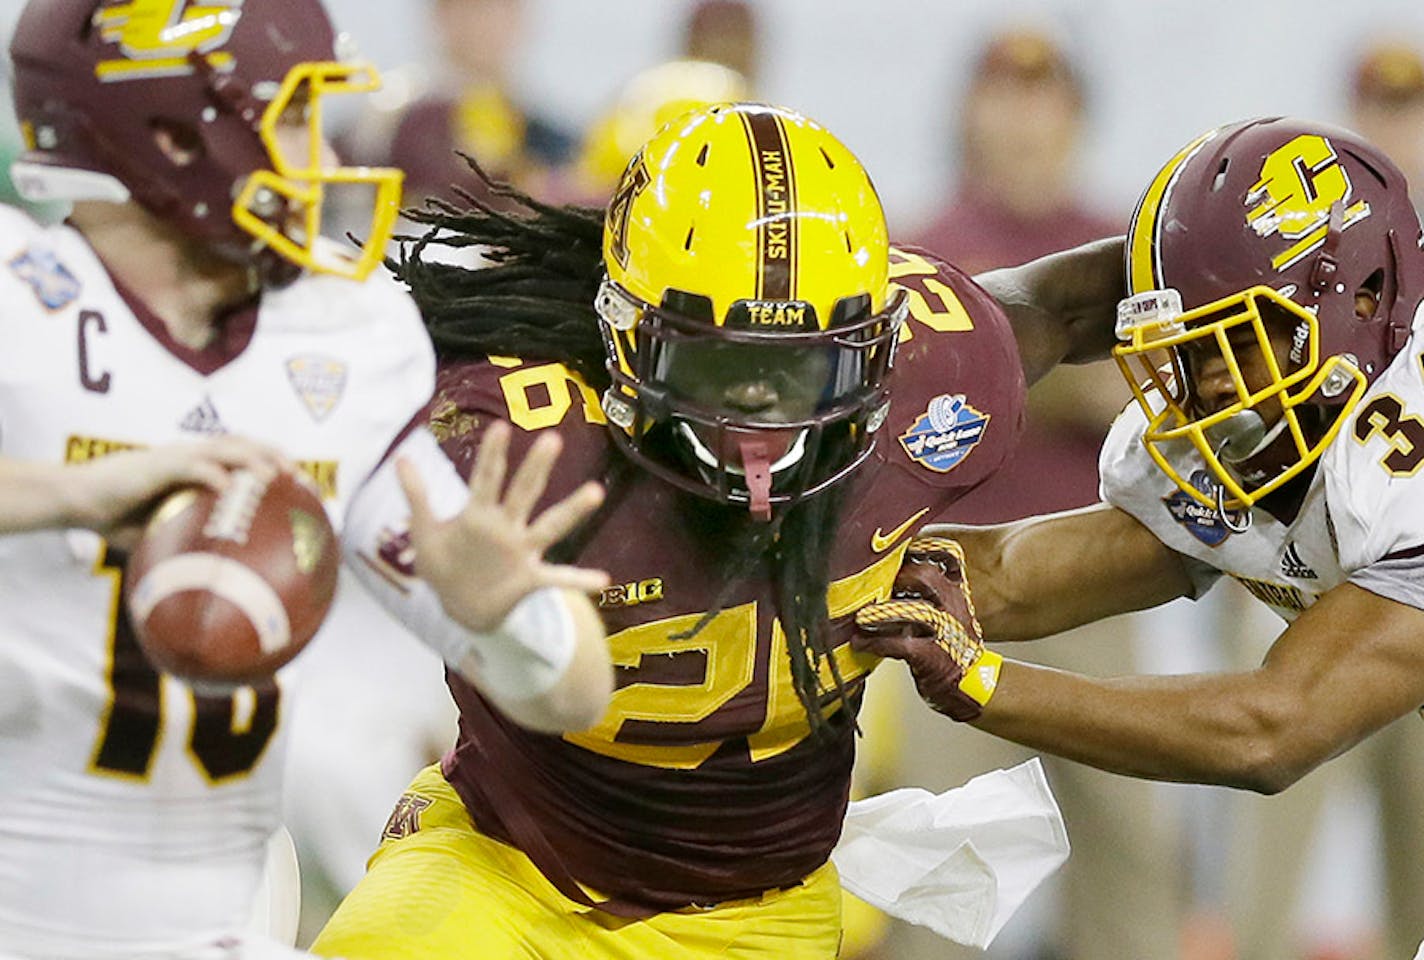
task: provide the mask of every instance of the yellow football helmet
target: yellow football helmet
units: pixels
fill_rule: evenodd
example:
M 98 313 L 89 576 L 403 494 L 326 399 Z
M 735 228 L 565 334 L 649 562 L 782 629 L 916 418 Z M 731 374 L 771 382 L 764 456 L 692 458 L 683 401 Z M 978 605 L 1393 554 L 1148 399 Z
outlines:
M 757 517 L 769 519 L 773 505 L 790 503 L 826 488 L 849 474 L 868 455 L 888 408 L 887 375 L 905 304 L 903 292 L 892 296 L 888 273 L 888 241 L 882 206 L 868 175 L 853 154 L 823 127 L 789 109 L 739 102 L 697 108 L 665 126 L 631 159 L 606 213 L 603 250 L 607 276 L 597 300 L 613 384 L 603 401 L 617 440 L 635 460 L 683 488 L 725 502 L 746 503 Z M 669 425 L 673 443 L 659 438 L 659 425 Z

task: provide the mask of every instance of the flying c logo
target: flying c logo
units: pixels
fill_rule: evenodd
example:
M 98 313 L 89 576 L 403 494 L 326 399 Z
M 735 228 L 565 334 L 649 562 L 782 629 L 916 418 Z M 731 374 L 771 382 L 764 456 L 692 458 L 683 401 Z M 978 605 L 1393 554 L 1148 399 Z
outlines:
M 130 0 L 130 2 L 103 7 L 95 15 L 95 26 L 105 41 L 116 45 L 120 57 L 100 62 L 95 68 L 100 81 L 109 82 L 191 74 L 195 68 L 189 58 L 192 53 L 207 54 L 208 63 L 216 70 L 230 70 L 234 64 L 231 54 L 218 52 L 229 40 L 240 17 L 244 0 L 208 0 L 200 3 L 189 0 Z
M 1348 174 L 1329 140 L 1319 135 L 1303 133 L 1265 157 L 1258 180 L 1245 195 L 1246 221 L 1261 238 L 1277 235 L 1295 243 L 1271 259 L 1276 270 L 1285 270 L 1325 243 L 1332 207 L 1339 202 L 1343 208 L 1342 230 L 1370 215 L 1370 205 L 1364 200 L 1350 203 L 1353 188 Z

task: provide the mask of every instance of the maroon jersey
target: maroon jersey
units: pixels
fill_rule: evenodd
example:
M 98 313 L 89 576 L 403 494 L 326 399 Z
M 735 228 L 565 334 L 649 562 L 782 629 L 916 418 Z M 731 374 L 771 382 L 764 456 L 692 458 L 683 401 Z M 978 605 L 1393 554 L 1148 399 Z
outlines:
M 842 712 L 833 712 L 828 734 L 812 734 L 795 689 L 767 569 L 727 586 L 728 530 L 749 522 L 746 510 L 702 502 L 635 468 L 574 561 L 610 572 L 614 583 L 599 600 L 617 673 L 617 688 L 606 716 L 594 729 L 558 737 L 532 733 L 504 720 L 456 675 L 449 680 L 461 714 L 459 741 L 443 766 L 481 831 L 519 847 L 569 896 L 583 897 L 575 881 L 609 912 L 629 916 L 747 897 L 796 883 L 826 861 L 842 827 L 853 758 L 853 732 Z M 855 688 L 877 661 L 847 645 L 856 608 L 888 596 L 910 536 L 1002 464 L 1021 428 L 1025 384 L 1012 332 L 1000 307 L 962 273 L 908 251 L 892 257 L 892 277 L 910 292 L 912 310 L 895 359 L 891 412 L 871 457 L 850 479 L 830 565 L 829 610 L 839 674 Z M 589 478 L 602 479 L 617 453 L 593 392 L 561 365 L 496 359 L 449 366 L 440 374 L 431 423 L 456 463 L 468 471 L 481 429 L 496 417 L 518 425 L 512 457 L 520 456 L 541 429 L 558 429 L 566 444 L 547 499 L 561 497 Z M 693 635 L 690 630 L 714 605 L 721 611 Z

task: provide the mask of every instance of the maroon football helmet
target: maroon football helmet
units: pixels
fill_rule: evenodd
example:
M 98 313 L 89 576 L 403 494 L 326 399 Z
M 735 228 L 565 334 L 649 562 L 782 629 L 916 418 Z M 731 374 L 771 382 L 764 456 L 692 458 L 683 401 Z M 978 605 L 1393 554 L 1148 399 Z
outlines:
M 1150 421 L 1143 441 L 1160 467 L 1197 500 L 1230 509 L 1245 507 L 1280 487 L 1318 459 L 1366 388 L 1403 347 L 1424 294 L 1424 264 L 1420 225 L 1403 174 L 1386 156 L 1349 130 L 1296 119 L 1269 117 L 1216 128 L 1186 146 L 1161 169 L 1138 203 L 1127 241 L 1129 296 L 1120 306 L 1118 361 Z M 1192 377 L 1214 355 L 1232 377 L 1234 403 L 1203 403 Z M 1170 462 L 1184 443 L 1197 449 L 1216 490 L 1199 490 Z M 1256 367 L 1269 370 L 1269 384 L 1248 383 L 1242 372 L 1257 349 Z M 1357 293 L 1378 301 L 1372 315 L 1357 314 Z M 1290 337 L 1289 355 L 1282 360 L 1270 342 Z M 1281 412 L 1266 423 L 1258 411 L 1262 405 Z M 1272 447 L 1270 466 L 1263 467 L 1258 456 Z
M 279 260 L 320 271 L 362 277 L 380 262 L 400 200 L 400 172 L 338 167 L 323 149 L 320 130 L 323 95 L 375 89 L 380 79 L 369 66 L 338 62 L 334 30 L 319 0 L 29 0 L 11 40 L 16 108 L 28 148 L 13 172 L 20 191 L 36 199 L 133 199 L 153 214 L 232 260 L 263 264 Z M 353 184 L 372 195 L 372 224 L 359 255 L 319 239 L 324 188 L 332 184 Z M 301 149 L 284 149 L 278 128 L 295 120 L 307 126 L 307 139 Z

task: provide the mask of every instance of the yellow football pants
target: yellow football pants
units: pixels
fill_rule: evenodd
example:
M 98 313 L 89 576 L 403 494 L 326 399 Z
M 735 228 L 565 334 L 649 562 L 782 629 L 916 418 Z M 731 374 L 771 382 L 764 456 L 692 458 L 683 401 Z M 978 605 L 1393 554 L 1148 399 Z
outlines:
M 369 862 L 367 874 L 336 911 L 311 949 L 318 955 L 358 960 L 646 960 L 650 958 L 742 958 L 748 960 L 826 960 L 838 956 L 841 894 L 833 865 L 827 863 L 796 887 L 706 909 L 691 908 L 636 921 L 613 916 L 568 900 L 548 881 L 522 852 L 479 833 L 436 765 L 419 773 L 402 799 L 403 828 L 389 832 Z

